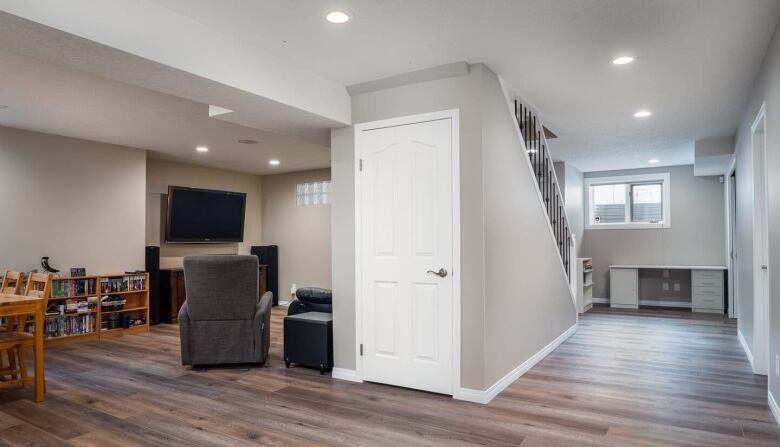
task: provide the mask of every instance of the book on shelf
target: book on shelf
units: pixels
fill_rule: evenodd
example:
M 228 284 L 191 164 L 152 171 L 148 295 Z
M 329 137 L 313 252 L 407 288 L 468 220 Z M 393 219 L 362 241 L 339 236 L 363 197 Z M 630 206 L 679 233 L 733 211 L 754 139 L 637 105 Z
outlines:
M 60 279 L 56 278 L 52 280 L 51 297 L 56 298 L 65 298 L 91 295 L 95 295 L 97 291 L 96 288 L 96 278 L 74 278 Z
M 55 314 L 51 316 L 47 314 L 44 325 L 44 338 L 51 338 L 87 334 L 95 332 L 97 321 L 95 314 L 73 315 L 63 315 Z M 32 322 L 28 322 L 25 327 L 25 331 L 32 333 L 34 328 Z
M 146 288 L 146 274 L 129 274 L 124 276 L 101 278 L 101 294 L 136 291 L 144 291 Z
M 96 313 L 97 309 L 98 298 L 95 296 L 90 297 L 72 298 L 61 301 L 50 302 L 45 315 L 64 315 L 79 314 Z

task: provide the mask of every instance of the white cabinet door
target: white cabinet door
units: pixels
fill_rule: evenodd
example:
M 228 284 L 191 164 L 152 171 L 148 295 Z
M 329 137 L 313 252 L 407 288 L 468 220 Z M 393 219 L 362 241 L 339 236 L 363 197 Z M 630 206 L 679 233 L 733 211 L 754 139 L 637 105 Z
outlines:
M 638 270 L 626 268 L 610 268 L 610 301 L 611 307 L 624 308 L 638 308 Z
M 364 380 L 448 394 L 452 394 L 453 298 L 452 266 L 453 262 L 452 153 L 452 119 L 446 119 L 365 131 L 360 136 L 359 145 L 362 162 L 360 197 L 361 201 L 362 301 L 363 305 L 362 328 L 364 351 L 362 364 Z

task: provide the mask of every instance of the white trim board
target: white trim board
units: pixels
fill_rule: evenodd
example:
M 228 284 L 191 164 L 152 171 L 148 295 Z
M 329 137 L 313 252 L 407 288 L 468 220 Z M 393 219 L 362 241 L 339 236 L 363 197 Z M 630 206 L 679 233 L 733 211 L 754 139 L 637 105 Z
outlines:
M 753 355 L 743 335 L 740 330 L 738 330 L 737 335 L 738 335 L 738 339 L 742 347 L 751 366 L 752 369 L 754 365 L 754 363 Z
M 777 425 L 780 426 L 780 408 L 777 403 L 777 402 L 769 389 L 768 391 L 768 403 Z
M 767 143 L 768 123 L 766 113 L 766 101 L 761 107 L 751 127 L 751 152 L 753 168 L 753 241 L 753 340 L 752 347 L 754 361 L 752 362 L 754 373 L 768 376 L 770 370 L 769 347 L 769 307 L 771 276 L 768 233 L 770 224 L 768 218 L 768 172 Z M 762 140 L 759 149 L 756 139 L 757 135 Z M 764 279 L 763 267 L 767 268 L 766 279 Z M 761 174 L 758 180 L 755 173 L 760 170 Z M 758 133 L 759 127 L 763 128 L 762 133 Z
M 487 404 L 492 400 L 501 392 L 542 360 L 553 351 L 561 344 L 577 331 L 578 325 L 576 323 L 542 349 L 527 360 L 512 370 L 484 391 L 458 387 L 453 397 L 456 399 L 483 404 Z
M 363 382 L 361 378 L 358 375 L 356 370 L 353 370 L 341 368 L 335 368 L 335 366 L 332 370 L 331 375 L 332 378 L 342 380 L 361 383 Z

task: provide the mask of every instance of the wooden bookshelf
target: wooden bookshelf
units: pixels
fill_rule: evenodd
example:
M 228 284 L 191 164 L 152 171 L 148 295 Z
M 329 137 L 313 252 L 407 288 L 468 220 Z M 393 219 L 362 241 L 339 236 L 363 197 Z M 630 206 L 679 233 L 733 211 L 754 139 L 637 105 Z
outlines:
M 47 344 L 55 344 L 84 341 L 119 336 L 130 333 L 149 332 L 149 273 L 118 273 L 107 275 L 53 278 L 52 291 L 46 316 L 45 339 Z M 102 309 L 101 300 L 105 295 L 127 300 L 121 310 L 111 311 Z M 130 327 L 124 328 L 123 317 L 129 318 Z M 77 304 L 82 302 L 80 312 Z
M 101 275 L 99 283 L 100 296 L 112 296 L 126 301 L 121 310 L 105 310 L 101 308 L 99 314 L 99 324 L 100 338 L 113 337 L 134 333 L 148 332 L 150 319 L 149 310 L 149 273 L 143 273 L 135 274 L 122 273 L 113 275 Z M 122 318 L 130 318 L 130 327 L 123 328 Z M 140 319 L 144 321 L 139 323 Z

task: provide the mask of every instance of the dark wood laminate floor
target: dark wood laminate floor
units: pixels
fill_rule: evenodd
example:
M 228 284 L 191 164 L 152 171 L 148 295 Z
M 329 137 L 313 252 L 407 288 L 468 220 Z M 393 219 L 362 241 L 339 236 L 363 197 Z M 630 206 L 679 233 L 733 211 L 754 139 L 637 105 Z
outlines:
M 766 404 L 766 378 L 753 375 L 737 341 L 735 323 L 724 318 L 676 312 L 617 312 L 598 308 L 583 316 L 578 332 L 487 406 L 456 401 L 448 397 L 372 384 L 355 384 L 322 377 L 316 371 L 300 368 L 285 369 L 281 357 L 281 309 L 274 310 L 272 356 L 266 367 L 253 369 L 212 369 L 201 373 L 180 366 L 177 327 L 164 325 L 153 328 L 152 333 L 47 349 L 48 393 L 45 404 L 32 403 L 32 388 L 0 390 L 0 445 L 75 446 L 126 446 L 388 445 L 657 446 L 719 446 L 780 445 L 780 433 Z

